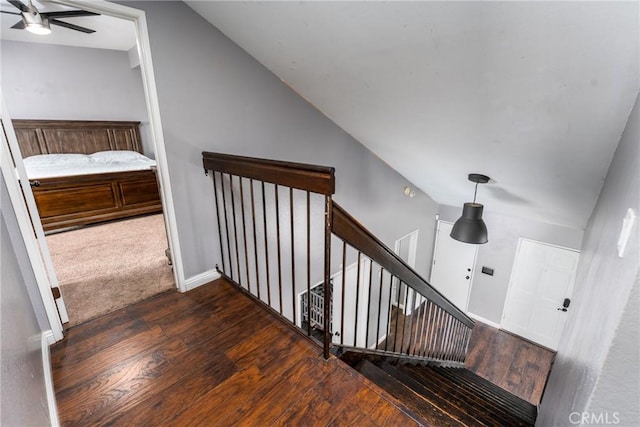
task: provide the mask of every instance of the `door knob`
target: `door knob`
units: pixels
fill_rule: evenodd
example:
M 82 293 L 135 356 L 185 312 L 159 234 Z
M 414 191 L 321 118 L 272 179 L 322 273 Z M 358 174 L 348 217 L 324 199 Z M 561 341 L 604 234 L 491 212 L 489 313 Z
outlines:
M 563 307 L 559 308 L 556 309 L 559 311 L 561 311 L 566 312 L 571 302 L 572 301 L 568 298 L 565 298 L 563 302 Z

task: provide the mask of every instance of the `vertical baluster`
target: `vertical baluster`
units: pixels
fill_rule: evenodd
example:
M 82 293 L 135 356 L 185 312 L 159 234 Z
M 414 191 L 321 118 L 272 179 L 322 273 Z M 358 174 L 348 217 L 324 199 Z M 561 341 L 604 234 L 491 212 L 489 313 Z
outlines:
M 344 337 L 345 333 L 344 324 L 345 302 L 346 274 L 346 243 L 347 242 L 343 241 L 342 260 L 342 282 L 341 286 L 342 290 L 341 306 L 340 341 L 341 345 L 345 344 L 344 343 Z
M 356 286 L 355 312 L 354 333 L 354 342 L 353 346 L 357 348 L 357 341 L 358 321 L 359 313 L 358 309 L 359 301 L 360 277 L 361 252 L 358 250 L 357 261 Z
M 253 179 L 250 179 L 250 189 L 251 211 L 253 234 L 253 243 L 255 264 L 256 276 L 256 286 L 259 293 L 260 287 L 260 280 L 258 256 L 258 250 L 256 224 L 255 201 L 254 194 L 254 190 Z M 251 290 L 249 287 L 249 293 Z
M 281 255 L 280 227 L 279 214 L 279 201 L 278 186 L 276 183 L 274 186 L 275 207 L 276 223 L 277 245 L 277 252 L 278 274 L 279 303 L 279 309 L 280 315 L 283 315 L 282 283 Z
M 432 328 L 431 334 L 432 332 L 431 344 L 430 348 L 429 357 L 435 357 L 436 355 L 437 348 L 439 335 L 438 332 L 440 317 L 440 307 L 434 304 L 434 314 Z
M 382 315 L 382 303 L 383 281 L 384 271 L 383 267 L 380 267 L 380 272 L 379 289 L 378 314 L 377 320 L 376 335 L 375 348 L 378 349 L 379 342 L 380 336 L 379 338 L 380 330 L 380 323 Z
M 217 187 L 216 176 L 216 172 L 212 170 L 212 174 L 214 193 L 216 212 L 216 216 L 219 234 L 219 239 L 220 249 L 222 268 L 222 272 L 226 275 L 225 266 L 225 260 L 223 243 L 222 232 L 219 209 L 219 200 Z
M 266 281 L 267 289 L 267 296 L 269 307 L 270 305 L 270 278 L 269 269 L 268 250 L 267 223 L 266 210 L 265 189 L 265 185 L 264 181 L 261 181 L 261 197 L 262 201 L 263 223 L 264 238 L 265 260 Z M 261 299 L 261 290 L 258 286 L 258 299 Z
M 414 333 L 414 344 L 413 355 L 419 355 L 421 349 L 422 337 L 422 327 L 424 316 L 424 312 L 426 307 L 421 294 L 417 294 L 417 298 L 418 302 L 417 307 L 417 312 L 416 325 Z
M 396 278 L 397 288 L 397 297 L 395 325 L 393 347 L 392 351 L 397 352 L 396 347 L 397 349 L 398 333 L 398 326 L 400 322 L 399 315 L 400 317 L 400 299 L 402 283 L 399 278 Z
M 311 305 L 309 300 L 311 292 L 311 273 L 310 258 L 311 260 L 310 251 L 310 198 L 310 192 L 306 190 L 306 222 L 307 226 L 306 235 L 307 243 L 306 247 L 307 253 L 307 300 L 307 316 L 309 320 L 308 325 L 307 332 L 310 337 L 311 335 L 311 324 L 310 320 L 311 316 Z
M 293 316 L 292 321 L 295 325 L 297 321 L 296 310 L 296 303 L 295 268 L 295 255 L 294 232 L 294 211 L 293 188 L 289 186 L 290 217 L 291 244 L 291 257 L 292 299 Z
M 456 341 L 455 354 L 456 356 L 455 360 L 460 362 L 461 358 L 461 338 L 464 328 L 464 326 L 462 322 L 458 322 L 458 325 L 456 335 Z
M 442 339 L 440 346 L 440 356 L 438 356 L 442 359 L 445 359 L 446 354 L 446 350 L 448 338 L 448 333 L 450 317 L 445 311 L 444 318 L 444 325 Z
M 387 351 L 388 349 L 388 344 L 391 334 L 392 309 L 393 290 L 393 286 L 394 276 L 390 272 L 389 277 L 390 278 L 389 285 L 389 294 L 387 312 L 387 325 L 386 329 L 387 331 L 385 341 L 385 346 L 384 350 Z
M 369 337 L 370 310 L 371 304 L 371 296 L 372 282 L 373 262 L 371 259 L 369 265 L 370 266 L 369 271 L 369 284 L 367 290 L 367 308 L 366 306 L 367 314 L 366 318 L 365 339 L 365 348 L 369 347 L 368 341 Z
M 431 301 L 428 301 L 429 311 L 428 311 L 426 328 L 425 337 L 425 345 L 422 354 L 423 358 L 428 356 L 432 345 L 432 338 L 431 331 L 433 323 L 433 319 L 434 305 Z
M 426 344 L 426 330 L 428 311 L 430 307 L 429 300 L 423 297 L 424 299 L 424 309 L 422 319 L 422 325 L 420 335 L 421 336 L 420 341 L 420 349 L 417 355 L 422 355 L 424 351 Z
M 239 254 L 238 240 L 237 225 L 235 205 L 235 200 L 233 188 L 233 175 L 229 175 L 230 181 L 230 194 L 232 211 L 233 227 L 234 242 L 236 259 L 236 265 L 238 277 L 237 282 L 241 287 L 242 285 Z
M 331 310 L 332 298 L 330 286 L 331 286 L 331 239 L 332 217 L 332 198 L 328 194 L 325 198 L 325 218 L 324 243 L 325 247 L 324 258 L 324 300 L 323 311 L 324 317 L 323 321 L 324 331 L 324 358 L 329 360 L 330 354 L 330 349 L 332 338 L 331 318 L 332 314 Z
M 465 336 L 465 341 L 464 360 L 462 361 L 466 361 L 466 358 L 468 354 L 468 349 L 470 340 L 471 330 L 472 329 L 467 329 Z
M 399 352 L 402 353 L 403 351 L 406 326 L 406 322 L 407 314 L 406 316 L 408 306 L 408 302 L 409 286 L 404 283 L 402 283 L 404 286 L 405 299 L 404 304 L 403 313 L 402 328 L 401 333 L 400 348 Z
M 227 250 L 229 261 L 229 273 L 230 273 L 229 277 L 233 280 L 233 271 L 231 257 L 231 249 L 229 232 L 228 221 L 227 209 L 225 192 L 224 183 L 224 174 L 221 173 L 221 190 L 223 203 L 224 219 L 226 235 L 227 245 Z
M 413 320 L 415 316 L 415 306 L 416 292 L 411 289 L 407 288 L 407 294 L 411 293 L 411 298 L 409 298 L 411 301 L 409 310 L 407 310 L 408 314 L 410 311 L 409 320 L 408 338 L 407 349 L 407 354 L 411 354 L 413 350 L 412 349 L 413 340 L 412 342 L 413 328 L 413 324 L 414 324 Z M 406 308 L 408 306 L 405 306 L 405 310 Z
M 448 355 L 448 346 L 450 341 L 451 331 L 452 316 L 448 314 L 447 313 L 446 320 L 445 339 L 443 345 L 443 352 L 442 357 L 443 359 L 447 359 Z
M 249 263 L 248 259 L 249 259 L 247 242 L 246 229 L 245 211 L 244 200 L 244 194 L 242 177 L 239 177 L 240 193 L 241 212 L 242 218 L 242 229 L 244 248 L 245 271 L 247 282 L 247 289 L 250 290 L 250 284 Z

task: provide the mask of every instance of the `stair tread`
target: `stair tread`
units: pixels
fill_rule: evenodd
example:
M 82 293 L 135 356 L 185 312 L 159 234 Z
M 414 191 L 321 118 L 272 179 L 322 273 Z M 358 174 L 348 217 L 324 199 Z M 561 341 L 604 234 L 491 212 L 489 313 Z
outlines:
M 418 393 L 429 397 L 430 400 L 436 400 L 439 402 L 447 402 L 448 406 L 454 408 L 453 411 L 463 412 L 469 416 L 476 420 L 472 425 L 498 425 L 521 426 L 528 426 L 532 424 L 529 420 L 524 419 L 517 414 L 512 413 L 507 410 L 500 410 L 494 405 L 488 405 L 487 402 L 465 395 L 465 390 L 448 387 L 443 387 L 442 383 L 429 382 L 425 383 L 417 380 L 390 365 L 386 365 L 382 368 L 388 373 Z
M 428 425 L 447 426 L 463 426 L 470 424 L 461 422 L 442 409 L 417 394 L 408 387 L 400 382 L 366 359 L 362 359 L 353 367 L 370 380 L 382 388 L 406 406 Z
M 503 389 L 474 373 L 465 369 L 457 370 L 444 368 L 439 370 L 439 373 L 450 380 L 452 379 L 464 383 L 469 387 L 477 390 L 479 388 L 489 393 L 495 397 L 522 412 L 524 416 L 535 418 L 537 410 L 535 405 Z
M 525 402 L 529 406 L 524 408 L 514 404 L 505 398 L 506 390 L 496 395 L 492 391 L 484 389 L 481 385 L 467 383 L 443 374 L 443 368 L 402 366 L 398 369 L 425 387 L 441 390 L 445 394 L 465 405 L 482 408 L 496 417 L 501 417 L 516 423 L 532 424 L 535 420 L 535 407 Z

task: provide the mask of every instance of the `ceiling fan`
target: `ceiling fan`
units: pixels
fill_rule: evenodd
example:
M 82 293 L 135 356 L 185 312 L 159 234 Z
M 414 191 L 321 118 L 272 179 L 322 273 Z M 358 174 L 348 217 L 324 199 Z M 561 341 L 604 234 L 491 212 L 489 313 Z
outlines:
M 55 25 L 89 34 L 96 32 L 94 30 L 58 20 L 57 18 L 64 18 L 100 15 L 97 13 L 81 10 L 56 11 L 48 12 L 39 12 L 33 4 L 31 0 L 28 0 L 28 4 L 24 4 L 19 0 L 6 0 L 12 5 L 21 11 L 20 13 L 1 10 L 2 13 L 22 16 L 22 20 L 12 26 L 13 29 L 25 29 L 35 34 L 43 35 L 51 33 L 50 25 Z

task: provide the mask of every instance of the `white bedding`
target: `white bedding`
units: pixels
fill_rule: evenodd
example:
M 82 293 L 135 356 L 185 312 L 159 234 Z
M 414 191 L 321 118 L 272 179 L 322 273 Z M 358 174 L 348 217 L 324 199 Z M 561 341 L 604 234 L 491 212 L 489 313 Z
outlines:
M 147 170 L 156 165 L 155 161 L 137 152 L 120 150 L 122 151 L 104 151 L 89 155 L 79 154 L 49 154 L 27 157 L 24 161 L 28 179 L 38 179 L 67 176 L 143 170 Z

